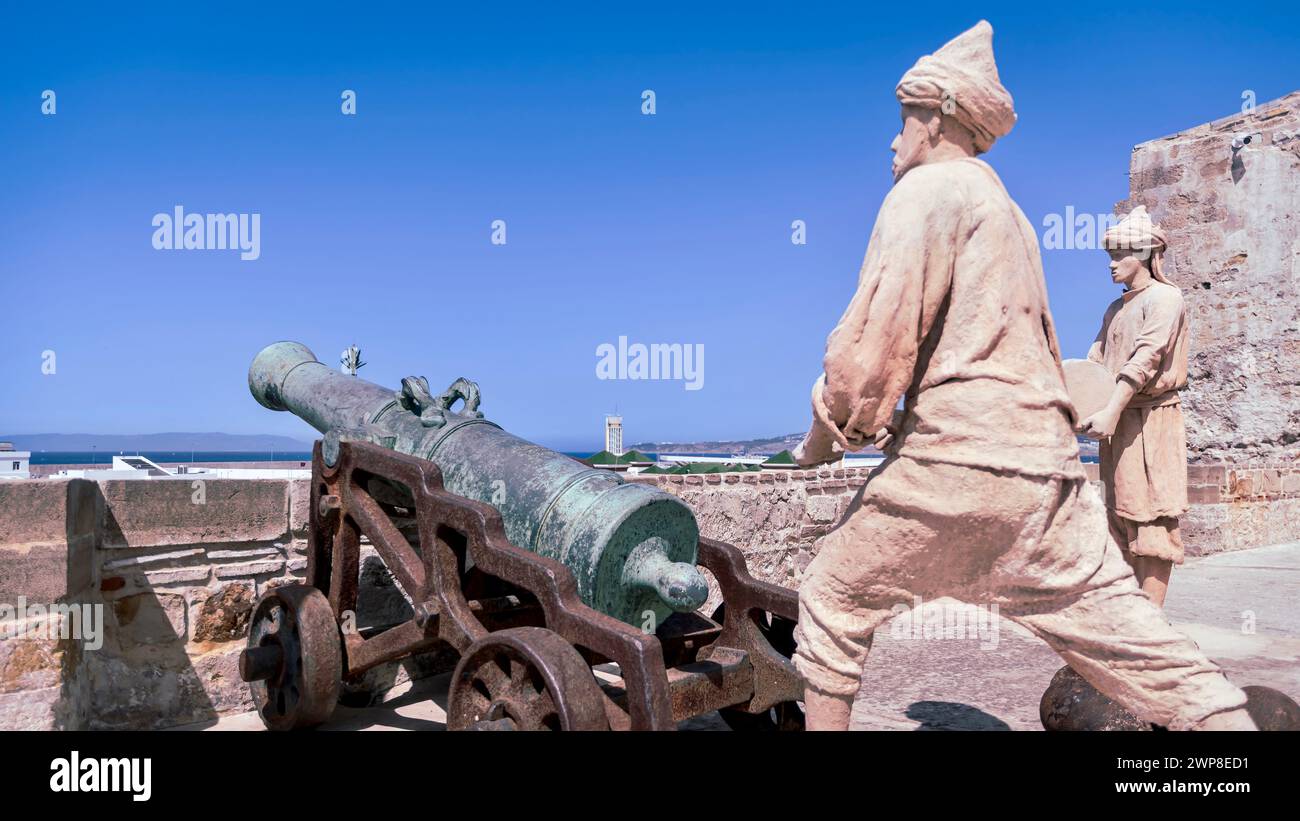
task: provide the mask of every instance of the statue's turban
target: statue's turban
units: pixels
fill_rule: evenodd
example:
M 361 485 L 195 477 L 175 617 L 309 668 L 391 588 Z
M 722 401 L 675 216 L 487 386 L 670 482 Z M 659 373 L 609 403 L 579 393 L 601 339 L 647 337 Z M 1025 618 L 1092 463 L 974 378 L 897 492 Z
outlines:
M 1103 237 L 1103 246 L 1108 249 L 1149 250 L 1163 250 L 1167 245 L 1167 235 L 1161 227 L 1154 223 L 1144 206 L 1139 205 L 1106 232 Z
M 1167 234 L 1160 226 L 1154 223 L 1144 206 L 1139 205 L 1115 225 L 1106 231 L 1102 239 L 1103 247 L 1107 249 L 1142 251 L 1151 251 L 1150 269 L 1155 280 L 1168 284 L 1173 284 L 1164 273 L 1163 256 L 1167 246 Z
M 1000 81 L 992 49 L 993 29 L 987 21 L 982 20 L 972 28 L 950 41 L 932 55 L 923 56 L 903 75 L 895 91 L 901 104 L 942 109 L 974 134 L 976 151 L 985 153 L 997 139 L 1009 133 L 1016 121 L 1012 97 Z

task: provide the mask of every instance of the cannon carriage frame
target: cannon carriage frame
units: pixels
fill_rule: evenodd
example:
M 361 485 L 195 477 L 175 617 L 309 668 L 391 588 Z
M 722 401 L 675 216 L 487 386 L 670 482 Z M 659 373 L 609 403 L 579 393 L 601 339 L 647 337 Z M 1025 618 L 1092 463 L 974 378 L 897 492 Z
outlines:
M 459 655 L 447 702 L 447 729 L 669 730 L 685 719 L 717 710 L 734 729 L 802 729 L 802 681 L 791 663 L 798 597 L 792 590 L 753 579 L 735 546 L 701 537 L 696 563 L 713 574 L 724 602 L 711 616 L 677 612 L 660 623 L 631 626 L 582 603 L 573 573 L 560 562 L 510 544 L 496 508 L 446 491 L 437 464 L 365 442 L 341 442 L 334 465 L 326 464 L 319 441 L 313 451 L 306 583 L 270 589 L 257 604 L 240 669 L 264 723 L 271 729 L 300 729 L 323 723 L 334 709 L 343 679 L 358 676 L 378 665 L 448 646 Z M 346 615 L 355 613 L 362 534 L 366 536 L 414 607 L 409 621 L 372 630 L 346 629 Z M 392 508 L 374 494 L 374 479 L 405 486 L 413 503 L 396 522 Z M 599 681 L 591 668 L 616 663 L 622 687 Z

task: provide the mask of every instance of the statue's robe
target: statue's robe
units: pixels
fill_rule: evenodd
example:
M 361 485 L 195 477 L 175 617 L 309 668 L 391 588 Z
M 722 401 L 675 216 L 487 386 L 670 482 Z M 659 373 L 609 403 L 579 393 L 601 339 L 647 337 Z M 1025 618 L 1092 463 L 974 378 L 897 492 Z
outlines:
M 1154 280 L 1141 289 L 1127 291 L 1110 305 L 1088 358 L 1104 365 L 1115 377 L 1132 383 L 1136 393 L 1119 418 L 1114 434 L 1100 443 L 1101 477 L 1106 490 L 1106 504 L 1117 540 L 1129 555 L 1154 557 L 1181 564 L 1184 552 L 1176 518 L 1187 511 L 1187 451 L 1179 391 L 1187 385 L 1188 326 L 1183 297 L 1178 287 Z
M 824 372 L 813 392 L 814 429 L 808 439 L 833 440 L 848 451 L 870 444 L 904 395 L 903 424 L 884 461 L 853 500 L 835 529 L 823 537 L 801 583 L 795 664 L 811 689 L 838 696 L 855 695 L 874 629 L 915 601 L 950 596 L 968 602 L 992 605 L 1048 642 L 1093 685 L 1143 718 L 1176 728 L 1192 726 L 1211 714 L 1243 706 L 1246 697 L 1141 592 L 1107 526 L 1105 508 L 1079 463 L 1073 408 L 1066 393 L 1035 233 L 988 164 L 972 158 L 921 165 L 907 172 L 888 195 L 876 220 L 856 293 L 828 342 Z

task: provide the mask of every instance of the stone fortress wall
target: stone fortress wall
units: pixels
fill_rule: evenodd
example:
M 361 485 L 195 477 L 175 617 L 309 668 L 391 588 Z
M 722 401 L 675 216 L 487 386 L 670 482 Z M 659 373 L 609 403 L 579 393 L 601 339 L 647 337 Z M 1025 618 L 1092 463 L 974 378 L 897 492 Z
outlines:
M 1205 507 L 1196 514 L 1205 526 L 1233 532 L 1258 531 L 1260 540 L 1286 541 L 1300 539 L 1300 500 L 1296 499 L 1295 469 L 1300 463 L 1300 91 L 1223 119 L 1135 146 L 1130 163 L 1130 199 L 1116 206 L 1121 213 L 1142 203 L 1170 236 L 1165 271 L 1184 293 L 1190 322 L 1189 386 L 1183 393 L 1190 461 L 1207 479 L 1191 499 Z
M 90 729 L 157 728 L 201 722 L 251 709 L 247 685 L 239 679 L 237 661 L 247 637 L 252 604 L 266 589 L 304 578 L 310 481 L 222 479 L 179 481 L 66 479 L 0 483 L 0 606 L 25 604 L 29 615 L 20 634 L 0 618 L 0 729 Z M 410 606 L 373 550 L 363 549 L 357 620 L 359 629 L 410 619 Z M 365 703 L 403 681 L 450 667 L 447 657 L 426 656 L 379 667 L 346 688 L 346 701 Z M 83 642 L 60 639 L 65 613 L 30 615 L 30 609 L 57 603 L 93 606 L 103 615 L 102 646 L 90 651 Z

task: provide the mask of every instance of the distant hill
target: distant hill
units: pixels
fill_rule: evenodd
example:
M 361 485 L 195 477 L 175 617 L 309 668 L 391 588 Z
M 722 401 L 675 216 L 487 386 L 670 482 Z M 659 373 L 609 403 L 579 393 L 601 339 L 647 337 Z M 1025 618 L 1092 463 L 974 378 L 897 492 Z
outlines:
M 169 433 L 108 435 L 104 434 L 16 434 L 0 435 L 0 441 L 12 442 L 16 450 L 64 452 L 78 452 L 96 449 L 102 452 L 131 451 L 219 451 L 238 452 L 261 451 L 311 451 L 311 443 L 279 435 L 238 435 L 212 432 L 200 433 L 173 432 Z
M 804 432 L 781 436 L 747 440 L 705 441 L 687 443 L 673 442 L 648 442 L 631 445 L 629 449 L 653 453 L 690 454 L 721 453 L 742 455 L 749 454 L 772 454 L 785 450 L 793 450 L 802 440 Z
M 722 453 L 739 455 L 754 454 L 774 454 L 784 450 L 792 450 L 803 440 L 803 432 L 777 437 L 750 440 L 706 441 L 688 443 L 668 442 L 645 442 L 632 445 L 630 449 L 654 453 L 690 454 Z M 1082 458 L 1086 461 L 1095 461 L 1098 455 L 1098 443 L 1094 440 L 1081 436 L 1077 436 Z M 874 448 L 870 447 L 861 452 L 867 454 L 880 453 Z

